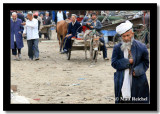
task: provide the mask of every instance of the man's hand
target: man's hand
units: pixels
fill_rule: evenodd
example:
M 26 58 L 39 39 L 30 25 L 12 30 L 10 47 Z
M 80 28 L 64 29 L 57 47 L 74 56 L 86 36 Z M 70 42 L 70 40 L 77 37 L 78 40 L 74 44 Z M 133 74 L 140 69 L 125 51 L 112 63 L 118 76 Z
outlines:
M 90 26 L 90 28 L 95 28 L 92 26 Z
M 72 35 L 73 34 L 70 34 L 66 35 L 66 37 L 68 37 Z
M 17 33 L 21 34 L 21 31 L 20 31 Z
M 23 32 L 22 37 L 25 37 L 26 34 L 24 33 Z
M 21 25 L 26 25 L 26 22 L 22 22 L 24 23 L 21 23 Z
M 135 72 L 134 70 L 132 75 L 135 76 Z
M 129 63 L 132 64 L 133 64 L 133 59 L 129 59 Z
M 87 23 L 87 25 L 91 25 L 91 23 Z

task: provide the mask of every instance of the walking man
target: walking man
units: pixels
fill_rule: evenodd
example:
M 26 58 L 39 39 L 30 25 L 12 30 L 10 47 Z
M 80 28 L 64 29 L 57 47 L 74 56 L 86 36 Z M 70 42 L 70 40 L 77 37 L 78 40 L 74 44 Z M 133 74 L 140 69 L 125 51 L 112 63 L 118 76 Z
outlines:
M 39 52 L 38 45 L 39 41 L 38 26 L 38 20 L 33 18 L 33 14 L 32 12 L 28 12 L 27 16 L 28 20 L 25 22 L 21 24 L 24 25 L 25 25 L 23 33 L 24 34 L 22 35 L 27 34 L 27 38 L 28 50 L 28 55 L 30 60 L 34 60 L 32 59 L 35 58 L 35 60 L 39 60 Z M 34 50 L 33 48 L 34 46 Z
M 17 13 L 13 12 L 12 14 L 11 25 L 11 45 L 12 53 L 14 56 L 14 60 L 21 60 L 21 49 L 23 46 L 23 40 L 22 36 L 23 30 L 23 26 L 20 24 L 22 23 L 21 19 L 18 19 L 17 17 Z M 18 51 L 18 58 L 17 55 L 17 49 Z

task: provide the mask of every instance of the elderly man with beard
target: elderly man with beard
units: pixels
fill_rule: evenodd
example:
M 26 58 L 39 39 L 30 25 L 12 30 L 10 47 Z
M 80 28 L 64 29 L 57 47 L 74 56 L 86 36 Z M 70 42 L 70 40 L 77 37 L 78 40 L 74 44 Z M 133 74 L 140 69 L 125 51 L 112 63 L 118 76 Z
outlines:
M 132 28 L 133 24 L 129 21 L 128 20 L 124 23 L 122 23 L 116 27 L 116 32 L 121 35 L 122 41 L 122 42 L 114 46 L 113 52 L 112 55 L 112 59 L 111 63 L 112 67 L 116 69 L 116 71 L 114 74 L 114 79 L 115 97 L 115 103 L 149 103 L 149 88 L 148 83 L 145 72 L 146 72 L 149 67 L 149 62 L 148 51 L 145 45 L 138 41 L 134 39 L 134 33 Z
M 17 13 L 13 12 L 12 15 L 12 17 L 10 21 L 10 29 L 11 35 L 10 33 L 11 37 L 10 35 L 11 41 L 11 45 L 12 53 L 14 56 L 14 60 L 21 60 L 21 48 L 23 48 L 23 46 L 24 48 L 22 35 L 23 31 L 23 26 L 20 24 L 22 23 L 21 19 L 17 18 Z M 17 49 L 18 51 L 18 59 L 17 56 Z

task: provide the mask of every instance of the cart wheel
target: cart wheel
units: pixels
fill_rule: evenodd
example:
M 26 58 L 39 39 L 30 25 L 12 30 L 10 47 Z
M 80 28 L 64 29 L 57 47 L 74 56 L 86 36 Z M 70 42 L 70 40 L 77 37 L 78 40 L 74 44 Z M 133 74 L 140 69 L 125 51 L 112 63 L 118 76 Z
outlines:
M 70 60 L 71 54 L 71 49 L 68 49 L 67 56 L 67 60 Z

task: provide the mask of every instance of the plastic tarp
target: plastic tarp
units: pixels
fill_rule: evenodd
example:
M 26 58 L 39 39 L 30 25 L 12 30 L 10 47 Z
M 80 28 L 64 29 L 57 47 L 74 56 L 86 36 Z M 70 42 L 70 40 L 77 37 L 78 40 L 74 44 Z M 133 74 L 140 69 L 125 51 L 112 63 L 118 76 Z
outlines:
M 101 33 L 103 33 L 105 37 L 106 36 L 113 36 L 117 33 L 116 32 L 115 30 L 108 30 L 110 31 L 105 30 L 101 30 Z

